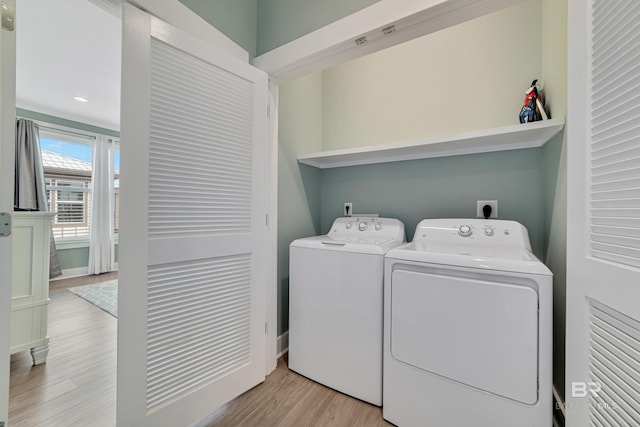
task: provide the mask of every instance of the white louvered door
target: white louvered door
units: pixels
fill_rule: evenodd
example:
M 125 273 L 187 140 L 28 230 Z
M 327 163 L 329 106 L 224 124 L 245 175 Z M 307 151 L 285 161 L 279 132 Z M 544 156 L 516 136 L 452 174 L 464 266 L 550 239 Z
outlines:
M 186 426 L 211 413 L 230 400 L 264 380 L 267 261 L 267 189 L 268 137 L 267 116 L 268 94 L 266 74 L 238 60 L 228 56 L 126 3 L 124 13 L 121 142 L 122 152 L 119 271 L 118 384 L 117 426 Z
M 599 426 L 640 426 L 640 276 L 640 3 L 636 0 L 569 0 L 568 139 L 567 319 L 566 384 L 566 419 L 568 427 Z

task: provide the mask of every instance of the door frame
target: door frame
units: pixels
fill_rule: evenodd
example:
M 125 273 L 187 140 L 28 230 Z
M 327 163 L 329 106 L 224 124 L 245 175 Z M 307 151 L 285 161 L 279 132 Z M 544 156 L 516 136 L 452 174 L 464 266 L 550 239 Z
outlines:
M 0 38 L 0 202 L 0 212 L 13 213 L 14 172 L 15 156 L 15 110 L 16 40 L 15 31 L 0 29 L 1 33 Z M 8 423 L 8 406 L 9 400 L 11 312 L 13 239 L 11 235 L 0 239 L 0 303 L 0 422 Z M 15 0 L 2 1 L 7 4 L 15 10 Z

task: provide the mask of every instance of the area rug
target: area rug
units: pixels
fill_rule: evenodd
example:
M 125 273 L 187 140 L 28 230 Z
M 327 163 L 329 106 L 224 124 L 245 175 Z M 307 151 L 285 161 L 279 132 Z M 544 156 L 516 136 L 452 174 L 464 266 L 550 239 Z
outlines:
M 116 280 L 107 281 L 93 284 L 68 288 L 69 291 L 91 303 L 115 317 L 118 317 L 117 297 L 118 293 L 118 281 Z

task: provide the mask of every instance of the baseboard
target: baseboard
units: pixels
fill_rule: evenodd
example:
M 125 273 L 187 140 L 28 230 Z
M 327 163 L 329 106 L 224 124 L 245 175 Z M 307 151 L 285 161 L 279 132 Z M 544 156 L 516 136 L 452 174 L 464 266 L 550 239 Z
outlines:
M 63 269 L 62 271 L 62 275 L 55 278 L 51 279 L 51 281 L 55 281 L 60 280 L 76 277 L 88 275 L 88 267 L 84 266 L 86 267 L 82 267 L 67 269 Z
M 288 331 L 277 337 L 277 358 L 281 358 L 284 354 L 288 352 L 288 335 L 289 335 Z
M 66 279 L 88 275 L 88 267 L 83 267 L 74 268 L 66 269 L 62 269 L 62 275 L 49 280 L 54 281 Z M 115 263 L 114 271 L 118 271 L 118 263 Z

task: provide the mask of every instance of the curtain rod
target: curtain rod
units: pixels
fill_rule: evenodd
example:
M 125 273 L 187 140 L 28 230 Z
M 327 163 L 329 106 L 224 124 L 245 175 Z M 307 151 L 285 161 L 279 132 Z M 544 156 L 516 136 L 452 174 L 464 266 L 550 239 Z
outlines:
M 120 139 L 112 136 L 88 131 L 81 130 L 65 126 L 55 124 L 38 120 L 32 119 L 27 117 L 16 115 L 16 118 L 20 118 L 33 121 L 41 128 L 47 130 L 52 130 L 69 134 L 74 136 L 94 138 L 98 136 L 105 136 L 112 141 L 119 143 Z

